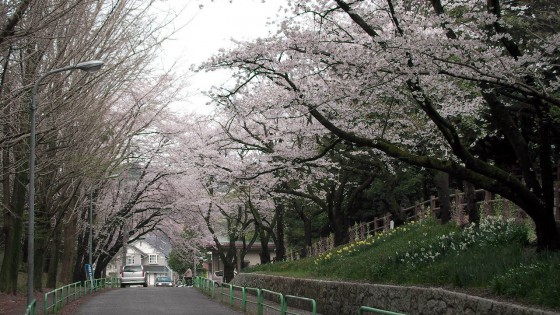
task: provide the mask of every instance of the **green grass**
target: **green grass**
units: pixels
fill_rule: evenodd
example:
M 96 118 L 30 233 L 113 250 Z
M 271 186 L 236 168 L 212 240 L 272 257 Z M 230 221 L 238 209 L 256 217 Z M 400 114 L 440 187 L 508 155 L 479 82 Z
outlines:
M 411 223 L 386 233 L 352 244 L 341 246 L 319 256 L 295 261 L 256 266 L 246 271 L 270 274 L 321 279 L 330 279 L 390 284 L 433 286 L 453 288 L 474 292 L 484 292 L 513 299 L 521 302 L 560 309 L 560 253 L 537 253 L 528 241 L 529 231 L 527 227 L 497 218 L 485 218 L 478 227 L 471 226 L 462 229 L 452 224 L 440 225 L 428 220 L 421 223 Z

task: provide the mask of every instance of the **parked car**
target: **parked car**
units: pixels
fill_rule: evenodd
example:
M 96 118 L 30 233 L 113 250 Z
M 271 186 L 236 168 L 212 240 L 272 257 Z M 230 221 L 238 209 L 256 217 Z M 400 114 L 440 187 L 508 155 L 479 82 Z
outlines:
M 215 271 L 213 275 L 211 280 L 215 281 L 215 284 L 218 286 L 222 284 L 223 282 L 223 271 L 221 270 L 217 271 Z
M 158 276 L 160 277 L 156 277 L 154 285 L 156 287 L 174 287 L 173 282 L 171 278 L 167 276 Z
M 143 287 L 147 287 L 148 283 L 147 279 L 147 275 L 144 269 L 143 265 L 127 265 L 122 268 L 120 277 L 121 279 L 121 288 L 131 285 L 137 285 L 141 284 Z

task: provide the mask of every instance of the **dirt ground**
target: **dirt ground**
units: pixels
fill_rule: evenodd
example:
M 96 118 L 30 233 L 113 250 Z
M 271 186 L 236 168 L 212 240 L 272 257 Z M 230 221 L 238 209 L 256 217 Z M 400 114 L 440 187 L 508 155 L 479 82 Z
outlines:
M 26 310 L 27 304 L 26 306 L 27 301 L 26 296 L 22 294 L 16 296 L 8 294 L 2 293 L 0 291 L 0 314 L 24 314 Z
M 0 291 L 0 315 L 24 315 L 27 307 L 27 297 L 25 294 L 13 295 L 2 293 Z M 62 315 L 70 315 L 75 314 L 79 307 L 88 301 L 90 298 L 108 290 L 108 289 L 86 295 L 64 306 L 57 314 Z M 43 293 L 38 292 L 35 296 L 37 300 L 37 314 L 43 314 L 43 307 L 44 293 L 50 291 L 48 289 Z

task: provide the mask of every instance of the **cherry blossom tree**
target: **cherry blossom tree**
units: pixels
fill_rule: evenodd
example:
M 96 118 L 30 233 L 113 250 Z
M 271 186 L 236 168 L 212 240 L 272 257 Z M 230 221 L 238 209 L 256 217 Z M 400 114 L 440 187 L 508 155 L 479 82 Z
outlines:
M 260 164 L 258 152 L 243 147 L 233 141 L 229 141 L 233 129 L 228 133 L 224 128 L 228 123 L 215 118 L 190 122 L 181 145 L 183 162 L 181 167 L 184 171 L 183 178 L 178 185 L 181 196 L 176 205 L 181 211 L 183 217 L 176 220 L 182 220 L 190 227 L 203 225 L 206 230 L 198 239 L 191 239 L 191 244 L 196 241 L 201 242 L 203 246 L 215 248 L 224 264 L 224 274 L 226 280 L 232 279 L 235 268 L 242 268 L 245 254 L 257 241 L 261 243 L 261 258 L 263 262 L 269 262 L 268 242 L 271 239 L 277 242 L 275 228 L 276 221 L 275 206 L 266 189 L 267 185 L 258 186 L 256 179 L 250 180 L 246 178 L 254 175 L 253 170 L 259 169 L 256 164 Z M 224 243 L 230 244 L 224 247 Z M 189 244 L 182 247 L 187 248 Z
M 91 59 L 105 60 L 106 64 L 100 72 L 88 75 L 75 71 L 49 76 L 40 87 L 38 95 L 37 122 L 37 164 L 36 225 L 35 288 L 42 288 L 41 274 L 47 261 L 53 274 L 48 280 L 54 284 L 62 239 L 67 246 L 62 260 L 63 270 L 71 273 L 74 254 L 72 245 L 77 239 L 77 235 L 85 231 L 78 220 L 87 208 L 88 193 L 99 179 L 131 161 L 136 145 L 142 145 L 138 132 L 153 132 L 153 126 L 163 114 L 163 108 L 176 97 L 182 81 L 171 78 L 171 74 L 160 71 L 151 61 L 159 46 L 168 37 L 164 29 L 169 19 L 154 19 L 153 2 L 128 0 L 119 2 L 103 1 L 39 1 L 10 1 L 0 4 L 5 18 L 0 24 L 0 51 L 1 71 L 0 92 L 2 108 L 0 119 L 2 126 L 0 141 L 2 145 L 3 225 L 5 254 L 0 273 L 0 290 L 15 293 L 19 266 L 26 258 L 22 253 L 24 211 L 26 207 L 28 168 L 29 101 L 31 88 L 38 78 L 47 71 Z
M 414 165 L 444 172 L 509 199 L 525 211 L 535 223 L 539 249 L 559 249 L 560 241 L 553 214 L 553 174 L 558 155 L 556 145 L 558 122 L 554 113 L 558 110 L 558 27 L 542 28 L 538 33 L 522 31 L 519 25 L 544 22 L 549 17 L 542 6 L 519 6 L 509 2 L 468 0 L 457 2 L 437 1 L 424 2 L 404 1 L 337 1 L 292 1 L 293 17 L 282 22 L 279 34 L 252 42 L 239 43 L 238 48 L 220 54 L 204 65 L 206 69 L 226 68 L 236 69 L 237 85 L 218 93 L 231 102 L 232 96 L 254 113 L 268 113 L 273 110 L 295 113 L 310 118 L 340 139 Z M 498 147 L 506 148 L 514 158 L 500 161 Z M 549 9 L 558 10 L 557 6 L 548 2 Z M 278 117 L 268 116 L 267 125 Z

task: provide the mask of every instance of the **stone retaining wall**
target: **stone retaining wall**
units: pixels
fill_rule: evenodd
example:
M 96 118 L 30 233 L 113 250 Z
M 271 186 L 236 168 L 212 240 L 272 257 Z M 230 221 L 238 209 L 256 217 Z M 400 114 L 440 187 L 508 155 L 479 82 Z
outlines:
M 423 314 L 427 315 L 446 314 L 452 315 L 461 314 L 524 315 L 550 315 L 559 313 L 530 308 L 487 299 L 437 288 L 408 287 L 318 280 L 314 280 L 284 277 L 247 273 L 241 273 L 236 276 L 232 284 L 239 286 L 265 289 L 286 294 L 315 299 L 317 303 L 318 312 L 322 314 L 358 314 L 360 306 L 367 306 L 397 312 L 409 314 Z

